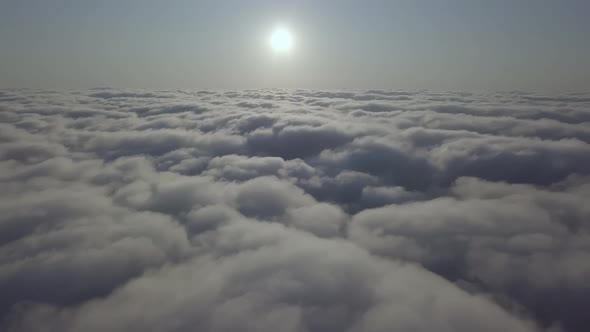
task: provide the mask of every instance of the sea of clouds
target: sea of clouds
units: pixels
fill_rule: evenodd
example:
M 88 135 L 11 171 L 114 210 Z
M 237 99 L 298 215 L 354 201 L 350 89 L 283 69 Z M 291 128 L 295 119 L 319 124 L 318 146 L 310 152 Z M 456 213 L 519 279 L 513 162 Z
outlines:
M 81 91 L 0 90 L 0 331 L 197 331 L 308 332 L 453 331 L 587 331 L 590 323 L 590 95 L 576 94 L 553 96 L 513 92 L 484 94 L 455 92 L 401 91 L 322 91 L 302 90 L 172 91 L 98 89 Z

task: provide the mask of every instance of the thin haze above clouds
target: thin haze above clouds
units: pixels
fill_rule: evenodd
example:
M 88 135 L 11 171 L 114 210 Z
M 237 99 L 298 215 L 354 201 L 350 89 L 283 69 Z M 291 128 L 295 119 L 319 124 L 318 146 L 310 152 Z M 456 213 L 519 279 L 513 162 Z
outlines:
M 165 89 L 178 88 L 218 88 L 409 89 L 496 91 L 536 91 L 557 93 L 590 91 L 590 19 L 590 0 L 311 0 L 100 0 L 2 0 L 0 6 L 0 88 L 81 88 L 108 87 Z M 294 34 L 295 46 L 289 56 L 274 56 L 267 43 L 274 27 L 287 26 Z
M 590 95 L 434 93 L 425 91 L 323 91 L 315 90 L 173 91 L 95 89 L 74 91 L 4 90 L 0 93 L 0 311 L 3 331 L 308 331 L 586 331 L 589 325 L 590 281 Z

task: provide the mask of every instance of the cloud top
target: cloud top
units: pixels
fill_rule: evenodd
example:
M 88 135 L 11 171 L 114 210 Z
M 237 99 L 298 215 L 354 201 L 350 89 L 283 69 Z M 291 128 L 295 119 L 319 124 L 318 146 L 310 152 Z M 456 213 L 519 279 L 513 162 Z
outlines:
M 310 331 L 584 331 L 590 324 L 585 311 L 590 304 L 590 209 L 586 201 L 590 195 L 590 95 L 549 96 L 514 93 L 483 94 L 369 90 L 365 91 L 260 90 L 230 91 L 140 91 L 103 89 L 87 91 L 4 90 L 0 94 L 0 326 L 5 331 Z

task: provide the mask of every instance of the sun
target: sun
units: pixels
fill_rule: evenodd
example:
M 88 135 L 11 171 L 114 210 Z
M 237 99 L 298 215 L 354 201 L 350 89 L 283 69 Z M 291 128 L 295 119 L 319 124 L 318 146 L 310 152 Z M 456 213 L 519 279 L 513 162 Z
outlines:
M 270 45 L 273 51 L 281 53 L 286 52 L 292 49 L 294 43 L 292 34 L 288 30 L 284 28 L 279 28 L 274 31 L 271 36 L 270 41 Z

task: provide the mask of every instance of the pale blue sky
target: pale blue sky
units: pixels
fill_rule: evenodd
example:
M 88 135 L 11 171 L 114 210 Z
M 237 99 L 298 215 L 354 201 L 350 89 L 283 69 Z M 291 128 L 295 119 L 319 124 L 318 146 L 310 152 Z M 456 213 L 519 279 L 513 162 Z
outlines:
M 142 88 L 255 88 L 268 87 L 344 89 L 367 88 L 455 90 L 526 90 L 556 92 L 573 91 L 590 91 L 590 0 L 319 0 L 225 0 L 208 1 L 188 0 L 0 0 L 0 87 L 85 88 L 99 86 Z M 287 55 L 274 55 L 268 46 L 268 39 L 274 27 L 279 24 L 289 27 L 295 36 L 295 48 Z

